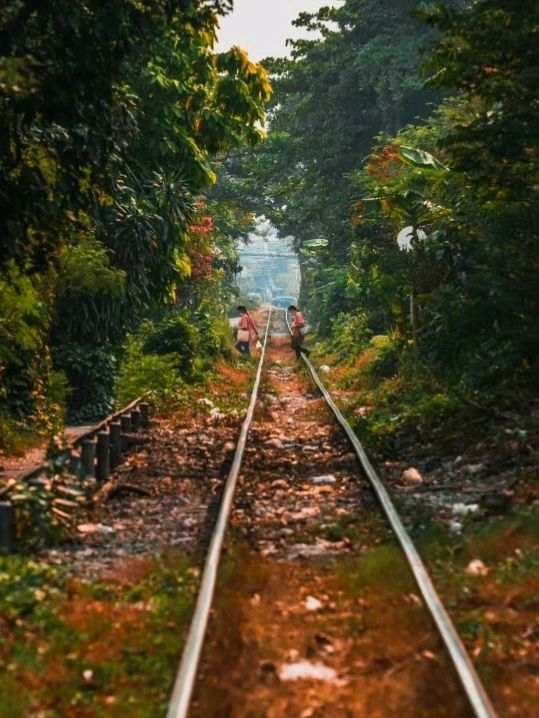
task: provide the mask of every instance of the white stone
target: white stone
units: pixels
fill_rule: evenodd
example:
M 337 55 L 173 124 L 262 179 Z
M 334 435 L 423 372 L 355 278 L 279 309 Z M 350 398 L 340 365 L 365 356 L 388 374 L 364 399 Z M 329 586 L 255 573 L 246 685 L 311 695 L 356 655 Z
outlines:
M 294 681 L 302 679 L 313 680 L 317 680 L 325 682 L 334 683 L 338 682 L 338 676 L 336 670 L 319 662 L 312 662 L 305 660 L 292 663 L 284 663 L 279 668 L 279 678 L 283 681 Z
M 455 503 L 452 507 L 452 514 L 457 515 L 464 516 L 470 513 L 476 513 L 479 508 L 479 504 L 473 504 Z
M 334 484 L 337 480 L 334 475 L 329 474 L 327 475 L 323 475 L 315 476 L 310 479 L 310 482 L 317 485 L 321 485 Z
M 322 608 L 324 604 L 320 600 L 315 597 L 311 596 L 307 596 L 304 602 L 306 609 L 310 611 L 316 611 Z

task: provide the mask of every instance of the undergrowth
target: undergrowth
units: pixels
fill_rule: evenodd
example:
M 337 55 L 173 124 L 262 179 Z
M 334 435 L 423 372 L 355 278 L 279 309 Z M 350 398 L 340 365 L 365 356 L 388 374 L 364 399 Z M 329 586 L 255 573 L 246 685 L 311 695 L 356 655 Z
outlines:
M 38 563 L 19 557 L 0 557 L 0 613 L 3 619 L 0 631 L 0 660 L 3 666 L 0 676 L 3 718 L 22 718 L 29 715 L 83 715 L 88 718 L 107 717 L 153 718 L 164 713 L 182 644 L 182 635 L 190 615 L 197 585 L 197 570 L 193 569 L 185 556 L 170 552 L 157 561 L 137 562 L 120 570 L 115 580 L 108 582 L 82 581 L 68 577 L 63 571 L 43 562 Z
M 331 367 L 326 379 L 330 389 L 347 392 L 345 411 L 354 429 L 368 448 L 386 454 L 386 459 L 396 455 L 413 444 L 418 450 L 431 451 L 434 441 L 439 448 L 454 445 L 462 436 L 479 438 L 488 431 L 500 442 L 510 439 L 523 446 L 539 429 L 539 419 L 536 412 L 530 411 L 531 394 L 528 386 L 513 380 L 489 389 L 471 389 L 464 381 L 450 383 L 434 375 L 411 346 L 404 346 L 391 336 L 379 335 L 371 338 L 359 351 L 343 356 L 334 353 L 327 355 L 333 348 L 329 343 L 316 348 L 319 362 L 330 361 Z

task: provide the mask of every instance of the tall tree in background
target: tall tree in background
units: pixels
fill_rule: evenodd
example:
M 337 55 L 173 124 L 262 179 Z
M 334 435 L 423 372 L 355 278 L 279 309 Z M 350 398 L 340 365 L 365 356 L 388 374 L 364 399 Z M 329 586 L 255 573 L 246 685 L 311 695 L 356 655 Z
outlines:
M 356 169 L 372 149 L 375 137 L 381 132 L 393 133 L 405 123 L 428 113 L 428 105 L 438 94 L 432 91 L 425 91 L 419 71 L 419 47 L 433 33 L 428 27 L 412 17 L 409 10 L 418 4 L 412 1 L 388 0 L 382 3 L 371 0 L 347 0 L 339 8 L 323 8 L 315 15 L 301 14 L 294 24 L 312 31 L 315 39 L 292 41 L 292 58 L 267 62 L 274 88 L 268 141 L 249 158 L 246 171 L 252 182 L 252 194 L 258 199 L 260 211 L 266 214 L 284 235 L 294 235 L 298 248 L 304 241 L 322 237 L 328 240 L 321 265 L 327 268 L 347 255 L 353 236 L 348 209 L 355 196 L 347 175 Z M 309 302 L 312 287 L 329 285 L 332 306 L 345 309 L 344 288 L 347 272 L 337 270 L 337 275 L 318 279 L 315 262 L 310 257 L 310 264 L 303 263 L 303 295 Z

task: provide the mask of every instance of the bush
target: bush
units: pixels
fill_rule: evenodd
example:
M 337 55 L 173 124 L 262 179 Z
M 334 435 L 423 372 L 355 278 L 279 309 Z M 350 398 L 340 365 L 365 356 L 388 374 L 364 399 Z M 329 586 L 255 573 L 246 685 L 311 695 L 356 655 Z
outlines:
M 146 354 L 152 354 L 161 356 L 168 355 L 172 357 L 182 377 L 189 379 L 194 378 L 196 360 L 200 351 L 200 345 L 198 333 L 196 327 L 191 324 L 192 320 L 180 312 L 175 312 L 165 317 L 160 323 L 145 322 L 141 328 L 142 332 L 145 337 L 141 350 Z
M 18 454 L 24 451 L 28 446 L 37 441 L 37 434 L 31 430 L 21 422 L 13 419 L 6 416 L 0 415 L 0 449 L 10 454 Z
M 196 325 L 199 335 L 201 357 L 204 363 L 204 369 L 211 369 L 214 365 L 214 360 L 218 358 L 231 358 L 232 354 L 231 329 L 227 318 L 223 317 L 216 317 L 206 313 L 199 313 L 196 317 Z
M 364 350 L 373 336 L 373 332 L 367 325 L 367 316 L 361 313 L 354 314 L 340 313 L 333 319 L 331 339 L 332 346 L 343 358 L 350 355 L 356 356 Z
M 72 421 L 92 421 L 102 418 L 110 412 L 114 405 L 113 390 L 117 367 L 116 353 L 112 345 L 106 344 L 100 346 L 79 344 L 63 345 L 55 351 L 54 360 L 55 367 L 61 370 L 67 378 L 70 388 L 67 399 L 68 418 Z
M 185 388 L 178 367 L 177 355 L 171 354 L 145 354 L 141 352 L 140 336 L 130 336 L 127 342 L 125 354 L 116 383 L 115 395 L 120 406 L 126 405 L 139 396 L 144 395 L 155 407 L 164 412 L 170 411 L 177 402 Z
M 218 358 L 232 355 L 230 329 L 227 319 L 200 312 L 192 316 L 174 309 L 160 321 L 144 320 L 137 331 L 128 337 L 116 386 L 115 397 L 121 406 L 144 394 L 160 411 L 169 412 L 185 393 L 187 386 L 203 380 L 205 373 L 213 368 Z
M 371 344 L 376 350 L 376 355 L 369 367 L 369 374 L 375 377 L 382 378 L 389 378 L 395 376 L 398 372 L 403 352 L 403 347 L 393 339 L 384 335 L 377 335 L 371 340 Z

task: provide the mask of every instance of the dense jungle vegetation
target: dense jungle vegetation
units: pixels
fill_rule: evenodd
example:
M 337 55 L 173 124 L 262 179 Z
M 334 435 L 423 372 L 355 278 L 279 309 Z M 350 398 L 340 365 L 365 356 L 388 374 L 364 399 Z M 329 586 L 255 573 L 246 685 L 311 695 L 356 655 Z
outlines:
M 292 235 L 302 263 L 302 300 L 327 348 L 342 357 L 357 355 L 379 335 L 375 371 L 382 377 L 399 376 L 427 393 L 479 402 L 514 401 L 536 389 L 539 340 L 539 245 L 537 237 L 538 30 L 539 8 L 534 0 L 452 0 L 441 4 L 411 0 L 353 0 L 298 17 L 295 24 L 312 32 L 312 39 L 291 41 L 291 56 L 253 64 L 238 47 L 220 55 L 213 50 L 219 16 L 233 7 L 227 0 L 164 0 L 38 3 L 33 0 L 8 0 L 0 11 L 0 265 L 0 446 L 13 447 L 30 426 L 34 434 L 50 434 L 68 418 L 91 421 L 143 387 L 155 390 L 196 381 L 227 348 L 223 310 L 231 300 L 238 261 L 234 242 L 252 227 L 255 215 L 266 215 L 284 236 Z
M 91 420 L 108 412 L 116 398 L 148 388 L 194 380 L 227 344 L 218 318 L 230 299 L 238 259 L 233 242 L 254 222 L 222 181 L 218 200 L 208 195 L 219 171 L 218 156 L 241 144 L 257 142 L 262 137 L 263 107 L 271 92 L 266 71 L 237 47 L 219 55 L 214 49 L 219 16 L 232 9 L 228 0 L 126 0 L 44 3 L 33 0 L 8 0 L 0 10 L 0 145 L 0 447 L 14 448 L 28 429 L 32 436 L 47 435 L 62 426 L 66 408 L 70 419 Z
M 539 282 L 537 134 L 539 127 L 537 86 L 539 6 L 531 0 L 477 0 L 473 2 L 418 3 L 413 0 L 346 0 L 342 5 L 299 16 L 295 24 L 312 32 L 312 39 L 291 41 L 291 58 L 266 61 L 274 90 L 269 111 L 269 139 L 256 149 L 235 158 L 236 171 L 257 210 L 267 215 L 283 235 L 294 235 L 302 266 L 302 304 L 318 324 L 319 336 L 327 339 L 327 349 L 347 358 L 364 350 L 374 336 L 385 335 L 378 345 L 375 372 L 382 377 L 400 377 L 397 394 L 422 385 L 424 394 L 482 403 L 517 401 L 537 389 L 539 336 Z

